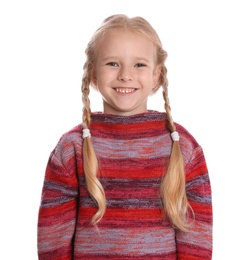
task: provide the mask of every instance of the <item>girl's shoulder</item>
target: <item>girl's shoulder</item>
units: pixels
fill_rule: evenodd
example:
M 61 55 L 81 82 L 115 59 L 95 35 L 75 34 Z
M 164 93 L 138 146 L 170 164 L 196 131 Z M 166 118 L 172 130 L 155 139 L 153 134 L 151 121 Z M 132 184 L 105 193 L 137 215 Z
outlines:
M 59 140 L 59 144 L 60 142 L 62 143 L 71 142 L 75 142 L 81 139 L 82 128 L 81 124 L 79 124 L 74 127 L 63 133 Z
M 180 137 L 180 139 L 179 141 L 181 150 L 186 164 L 194 158 L 196 154 L 202 154 L 203 156 L 203 150 L 201 146 L 192 134 L 183 126 L 177 123 L 175 123 L 178 132 Z
M 62 134 L 57 143 L 53 151 L 52 150 L 52 154 L 60 155 L 61 154 L 67 154 L 76 153 L 76 151 L 80 151 L 81 146 L 82 142 L 81 138 L 82 128 L 81 124 L 79 124 L 67 131 Z
M 178 123 L 175 123 L 176 127 L 181 139 L 185 141 L 189 142 L 195 147 L 199 146 L 199 144 L 195 138 L 192 134 L 187 128 L 182 125 Z
M 82 151 L 81 146 L 81 125 L 77 125 L 66 132 L 59 138 L 59 140 L 54 148 L 50 154 L 47 168 L 52 171 L 57 175 L 62 176 L 69 176 L 75 175 L 75 172 L 70 169 L 74 169 L 74 165 L 76 165 L 76 160 L 81 157 L 80 156 Z

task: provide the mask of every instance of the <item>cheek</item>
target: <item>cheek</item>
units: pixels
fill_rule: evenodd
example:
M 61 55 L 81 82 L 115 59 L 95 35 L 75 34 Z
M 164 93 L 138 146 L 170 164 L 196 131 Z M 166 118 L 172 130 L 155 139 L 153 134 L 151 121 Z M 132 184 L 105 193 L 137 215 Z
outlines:
M 104 71 L 99 69 L 100 70 L 95 70 L 93 73 L 92 81 L 93 83 L 96 87 L 97 88 L 99 88 L 100 85 L 101 87 L 104 83 L 105 78 L 104 75 L 106 75 Z
M 113 72 L 109 70 L 100 70 L 97 74 L 97 84 L 102 85 L 100 84 L 104 85 L 105 83 L 105 85 L 111 83 L 115 78 L 116 80 L 116 74 Z
M 99 74 L 99 72 L 96 76 L 96 81 L 95 79 L 96 84 L 95 85 L 95 89 L 99 91 L 99 92 L 103 90 L 102 89 L 107 85 L 107 80 L 103 73 Z
M 155 78 L 153 73 L 151 72 L 143 75 L 142 75 L 140 79 L 145 82 L 148 82 L 146 83 L 150 85 L 153 84 L 155 82 Z

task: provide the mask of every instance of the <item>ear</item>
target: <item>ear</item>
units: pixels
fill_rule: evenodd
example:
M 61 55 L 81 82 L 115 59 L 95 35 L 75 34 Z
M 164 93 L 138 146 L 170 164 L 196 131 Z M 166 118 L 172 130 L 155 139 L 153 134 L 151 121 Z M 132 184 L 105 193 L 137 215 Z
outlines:
M 161 72 L 161 65 L 157 65 L 154 70 L 154 77 L 153 75 L 154 79 L 153 77 L 154 88 L 155 87 L 159 84 Z
M 91 71 L 90 80 L 91 78 L 91 83 L 92 87 L 97 88 L 96 85 L 97 87 L 97 81 L 96 72 L 94 69 Z

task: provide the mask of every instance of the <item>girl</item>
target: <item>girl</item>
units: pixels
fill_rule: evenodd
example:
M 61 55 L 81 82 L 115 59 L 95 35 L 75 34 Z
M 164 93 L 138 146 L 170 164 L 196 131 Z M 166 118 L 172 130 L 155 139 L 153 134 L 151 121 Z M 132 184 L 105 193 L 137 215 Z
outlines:
M 87 58 L 84 68 L 82 83 L 83 118 L 82 123 L 64 134 L 51 154 L 47 165 L 39 214 L 38 227 L 38 251 L 39 259 L 134 259 L 199 260 L 212 258 L 212 214 L 210 181 L 202 149 L 192 135 L 180 125 L 173 122 L 168 95 L 167 69 L 164 64 L 167 56 L 155 31 L 147 21 L 140 17 L 129 18 L 124 15 L 115 15 L 105 19 L 101 26 L 95 33 L 88 44 L 86 51 Z M 147 110 L 147 102 L 148 96 L 155 92 L 162 86 L 165 112 Z M 89 91 L 92 85 L 103 97 L 103 112 L 92 113 L 90 109 Z

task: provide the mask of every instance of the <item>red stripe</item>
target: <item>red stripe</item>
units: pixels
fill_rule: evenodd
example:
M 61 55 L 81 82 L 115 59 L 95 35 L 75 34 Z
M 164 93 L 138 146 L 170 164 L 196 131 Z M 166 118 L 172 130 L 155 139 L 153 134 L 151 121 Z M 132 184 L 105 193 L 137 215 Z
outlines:
M 116 209 L 107 208 L 105 215 L 106 218 L 128 219 L 130 220 L 145 219 L 149 220 L 153 219 L 164 218 L 164 214 L 161 209 L 158 208 L 154 209 L 127 209 L 121 208 L 123 209 L 115 208 Z M 79 212 L 80 216 L 89 218 L 93 216 L 96 212 L 96 209 L 91 207 L 83 207 L 79 209 Z
M 206 167 L 205 163 L 204 163 L 200 165 L 196 165 L 198 166 L 194 168 L 189 170 L 186 176 L 186 180 L 189 181 L 192 179 L 194 179 L 194 178 L 204 174 L 208 173 L 207 167 Z M 191 169 L 191 166 L 190 167 Z
M 39 253 L 39 258 L 37 259 L 42 260 L 52 259 L 59 260 L 71 260 L 73 259 L 72 255 L 72 249 L 71 244 L 70 246 L 64 247 L 62 247 L 58 249 L 45 253 Z
M 210 214 L 211 216 L 212 212 L 212 207 L 211 205 L 201 204 L 193 202 L 190 202 L 190 204 L 192 207 L 194 211 L 194 212 L 201 213 Z
M 138 169 L 130 169 L 124 169 L 124 166 L 121 170 L 117 164 L 117 161 L 116 163 L 116 168 L 109 167 L 109 168 L 102 167 L 101 171 L 101 175 L 102 177 L 111 178 L 116 178 L 127 179 L 127 178 L 136 180 L 137 179 L 141 179 L 145 178 L 145 179 L 149 177 L 150 178 L 162 178 L 162 177 L 165 173 L 167 167 L 160 167 L 149 169 L 150 168 L 144 169 L 140 169 L 138 175 Z
M 110 139 L 114 136 L 119 136 L 119 139 L 128 139 L 126 140 L 137 138 L 141 138 L 141 132 L 143 138 L 153 136 L 158 136 L 163 134 L 168 133 L 168 131 L 165 126 L 166 125 L 164 121 L 162 122 L 148 122 L 129 124 L 110 124 L 109 133 L 107 133 L 107 124 L 104 129 L 103 127 L 100 123 L 92 122 L 90 127 L 92 136 L 98 136 L 101 138 L 106 138 L 108 135 Z
M 51 167 L 47 167 L 46 171 L 45 180 L 50 180 L 59 183 L 64 184 L 62 183 L 67 183 L 69 187 L 70 186 L 74 188 L 77 188 L 78 184 L 77 178 L 76 175 L 70 175 L 70 173 L 65 175 L 63 174 L 59 174 L 55 173 Z
M 178 251 L 178 259 L 183 260 L 200 260 L 211 259 L 211 249 L 210 251 L 204 248 L 197 245 L 197 246 L 190 244 L 182 243 L 182 242 L 177 245 Z
M 74 200 L 67 202 L 59 205 L 46 208 L 42 207 L 39 212 L 39 216 L 40 218 L 44 217 L 48 217 L 54 215 L 61 215 L 66 212 L 74 210 L 76 210 L 76 201 Z

